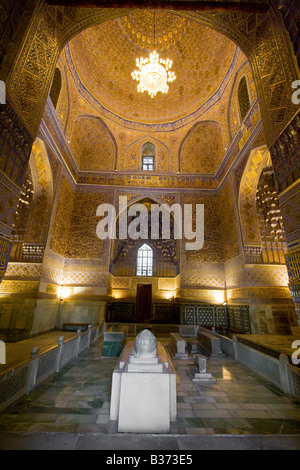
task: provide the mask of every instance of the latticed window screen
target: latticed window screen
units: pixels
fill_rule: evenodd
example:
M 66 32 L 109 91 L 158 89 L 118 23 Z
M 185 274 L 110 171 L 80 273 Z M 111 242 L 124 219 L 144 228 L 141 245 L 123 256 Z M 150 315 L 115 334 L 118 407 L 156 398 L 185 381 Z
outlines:
M 148 245 L 144 244 L 138 251 L 137 262 L 137 276 L 153 276 L 153 251 Z
M 285 243 L 285 234 L 282 215 L 279 204 L 277 188 L 274 173 L 273 165 L 268 165 L 263 168 L 257 187 L 256 198 L 256 205 L 262 243 L 262 258 L 261 262 L 268 264 L 285 264 L 285 258 L 284 254 L 286 246 Z
M 142 167 L 143 171 L 153 171 L 154 169 L 154 157 L 143 157 Z

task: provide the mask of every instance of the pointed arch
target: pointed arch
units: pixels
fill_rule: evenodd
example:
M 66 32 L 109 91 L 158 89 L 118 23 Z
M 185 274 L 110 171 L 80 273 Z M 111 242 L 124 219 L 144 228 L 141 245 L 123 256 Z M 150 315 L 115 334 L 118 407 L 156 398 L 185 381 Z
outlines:
M 33 139 L 36 137 L 60 52 L 70 39 L 77 34 L 90 26 L 127 15 L 132 10 L 104 9 L 82 9 L 79 15 L 79 10 L 75 8 L 64 8 L 58 13 L 59 7 L 45 8 L 45 3 L 41 1 L 34 13 L 34 17 L 40 21 L 32 21 L 26 35 L 24 47 L 20 48 L 11 70 L 7 86 L 7 92 L 10 103 L 16 113 L 22 116 L 22 121 L 31 135 Z M 286 94 L 286 86 L 277 83 L 278 75 L 274 73 L 274 66 L 280 66 L 279 72 L 285 77 L 287 82 L 291 83 L 298 78 L 298 70 L 290 52 L 291 40 L 282 34 L 281 21 L 275 6 L 271 6 L 269 14 L 257 15 L 254 22 L 253 14 L 230 12 L 204 12 L 190 11 L 176 12 L 177 15 L 186 17 L 210 27 L 224 35 L 235 42 L 247 56 L 250 62 L 257 87 L 268 146 L 272 146 L 282 131 L 295 115 L 297 108 L 290 100 L 278 106 Z M 36 52 L 36 37 L 45 37 L 45 30 L 49 34 L 43 51 L 47 61 L 47 73 L 38 64 L 39 56 Z M 279 51 L 286 56 L 286 61 L 271 61 L 267 64 L 261 57 L 261 43 L 267 45 L 266 54 L 274 54 L 274 43 Z M 29 76 L 27 67 L 28 57 L 34 57 L 36 62 L 35 67 L 36 75 Z M 269 91 L 275 86 L 271 99 Z
M 143 148 L 149 144 L 153 145 L 152 150 L 155 151 L 154 157 L 154 170 L 159 172 L 170 171 L 171 169 L 171 164 L 170 151 L 168 147 L 162 142 L 153 136 L 152 135 L 148 135 L 133 141 L 129 144 L 124 153 L 125 155 L 123 165 L 123 170 L 135 170 L 139 171 L 142 169 L 143 155 Z
M 117 157 L 117 143 L 112 133 L 105 122 L 99 116 L 87 115 L 80 115 L 75 120 L 73 124 L 70 142 L 70 149 L 77 166 L 81 170 L 114 170 L 115 168 Z
M 270 154 L 266 146 L 261 147 L 251 151 L 242 177 L 239 192 L 239 211 L 242 235 L 244 246 L 261 246 L 262 242 L 260 232 L 259 224 L 256 207 L 256 192 L 258 183 L 263 169 L 270 160 Z
M 225 154 L 224 142 L 222 128 L 218 122 L 214 121 L 198 121 L 187 133 L 181 143 L 179 150 L 179 171 L 185 173 L 215 174 L 221 163 Z
M 51 167 L 45 145 L 43 139 L 37 138 L 34 143 L 31 154 L 27 173 L 22 190 L 21 195 L 15 216 L 15 226 L 12 233 L 13 237 L 13 241 L 11 261 L 41 262 L 46 244 L 50 219 L 53 196 L 53 180 Z
M 156 160 L 156 148 L 154 144 L 150 141 L 147 141 L 147 142 L 143 144 L 141 149 L 142 157 L 142 170 L 145 171 L 153 171 L 155 170 Z
M 129 213 L 129 208 L 136 204 L 141 204 L 145 205 L 148 211 L 148 239 L 141 239 L 133 240 L 128 236 L 124 239 L 119 239 L 119 217 L 126 215 L 124 208 L 118 215 L 116 225 L 116 239 L 111 241 L 110 258 L 110 273 L 117 276 L 134 276 L 136 273 L 136 263 L 137 253 L 140 247 L 146 243 L 151 247 L 155 261 L 155 266 L 153 266 L 153 276 L 163 276 L 174 277 L 178 274 L 179 266 L 178 260 L 180 259 L 180 243 L 178 239 L 175 239 L 174 234 L 178 227 L 177 221 L 172 212 L 169 213 L 170 219 L 170 238 L 164 239 L 162 235 L 162 216 L 164 212 L 168 216 L 168 212 L 163 205 L 164 201 L 151 196 L 140 195 L 132 198 L 128 201 L 127 210 Z M 151 215 L 150 213 L 152 204 L 161 206 L 162 212 L 159 221 L 159 238 L 151 238 Z M 128 226 L 134 219 L 128 217 L 127 222 Z M 169 202 L 169 207 L 177 201 L 173 200 Z

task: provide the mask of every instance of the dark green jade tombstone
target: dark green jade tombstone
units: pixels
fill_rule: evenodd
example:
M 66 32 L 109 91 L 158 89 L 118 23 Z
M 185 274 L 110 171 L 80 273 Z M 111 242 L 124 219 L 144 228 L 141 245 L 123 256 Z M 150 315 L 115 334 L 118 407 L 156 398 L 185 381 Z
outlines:
M 116 325 L 104 332 L 104 336 L 103 349 L 102 356 L 109 357 L 117 357 L 121 354 L 128 331 L 128 327 L 124 326 Z

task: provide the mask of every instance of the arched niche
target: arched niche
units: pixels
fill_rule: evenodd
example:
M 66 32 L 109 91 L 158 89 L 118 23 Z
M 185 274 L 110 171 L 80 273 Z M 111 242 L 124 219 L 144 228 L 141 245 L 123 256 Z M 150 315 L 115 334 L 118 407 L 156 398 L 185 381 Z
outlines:
M 152 136 L 146 136 L 132 142 L 125 150 L 124 167 L 123 169 L 135 170 L 138 171 L 142 169 L 143 148 L 149 143 L 153 146 L 155 153 L 155 159 L 154 170 L 159 172 L 170 171 L 170 151 L 164 143 L 157 139 Z
M 45 145 L 42 139 L 38 138 L 34 142 L 29 162 L 29 166 L 22 190 L 16 217 L 15 215 L 16 226 L 13 231 L 13 243 L 11 260 L 16 261 L 41 262 L 47 239 L 53 196 L 53 180 L 51 167 Z
M 138 238 L 136 241 L 128 236 L 124 239 L 119 239 L 119 226 L 120 214 L 117 215 L 116 229 L 117 227 L 116 239 L 112 241 L 111 248 L 111 254 L 110 271 L 113 275 L 120 276 L 136 276 L 136 265 L 138 250 L 146 243 L 153 250 L 154 264 L 153 276 L 158 277 L 162 276 L 175 277 L 178 273 L 179 269 L 180 247 L 179 240 L 174 238 L 174 232 L 178 227 L 173 213 L 170 214 L 170 236 L 167 240 L 162 238 L 162 216 L 160 216 L 159 223 L 159 239 L 151 239 L 151 205 L 161 205 L 165 202 L 156 198 L 142 197 L 137 197 L 128 201 L 127 210 L 127 215 L 130 208 L 136 204 L 140 204 L 146 207 L 148 214 L 148 238 L 144 239 Z M 136 217 L 127 216 L 127 228 Z M 166 209 L 162 208 L 162 210 L 167 213 Z M 120 213 L 126 215 L 124 211 Z
M 53 180 L 51 166 L 49 160 L 47 151 L 43 140 L 38 137 L 34 143 L 30 159 L 30 166 L 33 180 L 34 194 L 32 209 L 29 220 L 30 230 L 26 236 L 27 241 L 44 244 L 46 240 L 51 209 L 53 198 Z
M 77 118 L 73 125 L 70 143 L 70 149 L 77 166 L 79 170 L 114 170 L 117 156 L 117 145 L 113 136 L 107 126 L 101 118 L 93 116 L 88 116 L 84 115 Z
M 221 126 L 216 121 L 203 121 L 195 124 L 187 134 L 183 140 L 179 150 L 179 158 L 180 172 L 186 173 L 215 174 L 221 163 L 225 155 L 225 151 Z
M 240 220 L 243 242 L 244 246 L 254 246 L 261 247 L 262 243 L 256 205 L 256 193 L 258 184 L 263 168 L 271 161 L 269 152 L 266 146 L 261 147 L 251 151 L 241 180 L 239 192 L 239 199 L 238 203 Z
M 239 87 L 242 81 L 246 83 L 249 100 L 250 110 L 257 99 L 257 92 L 253 78 L 253 74 L 249 62 L 246 62 L 241 66 L 237 72 L 232 86 L 227 114 L 228 114 L 228 122 L 231 140 L 235 137 L 240 129 L 243 122 L 240 112 L 240 106 L 238 97 L 238 93 Z

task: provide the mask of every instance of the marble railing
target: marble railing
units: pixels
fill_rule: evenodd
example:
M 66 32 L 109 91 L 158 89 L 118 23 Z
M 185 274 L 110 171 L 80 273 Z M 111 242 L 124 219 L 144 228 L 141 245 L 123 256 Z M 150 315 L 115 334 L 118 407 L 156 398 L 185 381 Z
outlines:
M 236 336 L 231 339 L 217 333 L 213 333 L 220 339 L 221 348 L 223 353 L 252 370 L 263 376 L 274 384 L 286 394 L 295 397 L 300 398 L 300 369 L 289 362 L 289 358 L 284 354 L 280 354 L 278 359 L 239 342 Z
M 98 339 L 99 335 L 99 326 L 92 327 L 90 325 L 88 331 L 84 332 L 78 331 L 75 337 L 65 341 L 63 335 L 58 339 L 58 345 L 51 348 L 45 352 L 39 355 L 39 348 L 33 348 L 30 359 L 26 360 L 19 366 L 4 371 L 0 376 L 0 412 L 13 404 L 23 396 L 28 395 L 37 387 L 53 374 L 57 373 L 70 361 L 76 357 L 83 351 L 89 348 L 92 343 Z

